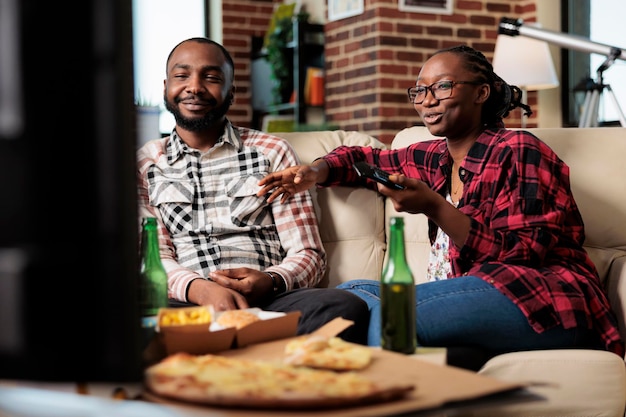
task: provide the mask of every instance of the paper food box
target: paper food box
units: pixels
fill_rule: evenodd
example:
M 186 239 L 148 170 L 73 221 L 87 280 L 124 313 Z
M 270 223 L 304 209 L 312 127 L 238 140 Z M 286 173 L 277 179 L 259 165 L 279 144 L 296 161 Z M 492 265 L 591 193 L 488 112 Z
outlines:
M 286 313 L 265 311 L 257 308 L 252 308 L 243 310 L 258 316 L 259 320 L 246 325 L 238 329 L 234 327 L 224 327 L 218 324 L 218 319 L 223 312 L 215 312 L 211 306 L 198 306 L 196 307 L 172 308 L 160 309 L 158 316 L 157 333 L 167 355 L 179 352 L 186 352 L 192 354 L 201 354 L 212 353 L 244 347 L 253 344 L 291 337 L 296 335 L 300 312 L 292 312 Z

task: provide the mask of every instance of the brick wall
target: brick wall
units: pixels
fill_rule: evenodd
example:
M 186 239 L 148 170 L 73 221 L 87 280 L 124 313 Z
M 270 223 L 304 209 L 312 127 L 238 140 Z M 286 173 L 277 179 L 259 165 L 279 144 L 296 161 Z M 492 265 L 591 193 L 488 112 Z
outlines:
M 235 101 L 228 114 L 229 119 L 237 125 L 250 126 L 252 121 L 251 87 L 250 81 L 252 42 L 253 36 L 265 36 L 274 5 L 272 0 L 222 0 L 222 13 L 223 37 L 222 42 L 232 55 L 235 63 L 235 84 L 236 90 Z
M 521 17 L 526 22 L 536 21 L 536 0 L 454 0 L 454 10 L 452 15 L 430 14 L 399 11 L 398 0 L 365 0 L 365 12 L 361 15 L 326 23 L 325 29 L 326 93 L 325 109 L 328 122 L 346 130 L 360 130 L 378 138 L 388 144 L 399 130 L 421 122 L 406 96 L 406 89 L 414 84 L 422 64 L 436 50 L 466 42 L 492 59 L 500 17 Z M 234 55 L 236 66 L 236 101 L 229 114 L 230 119 L 237 124 L 250 125 L 252 114 L 250 94 L 250 56 L 252 36 L 264 36 L 273 8 L 273 1 L 223 0 L 223 43 Z M 537 114 L 537 92 L 528 92 L 528 101 L 535 113 L 527 122 L 527 127 L 535 127 Z M 520 127 L 520 113 L 515 111 L 506 120 L 507 127 Z

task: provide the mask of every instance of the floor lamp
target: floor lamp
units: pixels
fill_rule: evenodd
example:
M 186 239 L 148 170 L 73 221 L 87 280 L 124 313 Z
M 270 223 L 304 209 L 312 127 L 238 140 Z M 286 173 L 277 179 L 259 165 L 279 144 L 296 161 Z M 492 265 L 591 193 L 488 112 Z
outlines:
M 493 62 L 494 71 L 509 84 L 518 86 L 522 91 L 523 95 L 522 100 L 526 103 L 527 91 L 534 91 L 558 87 L 559 83 L 550 51 L 546 42 L 530 38 L 520 37 L 515 37 L 499 34 L 496 41 Z M 522 127 L 526 127 L 526 118 L 522 109 L 521 122 Z

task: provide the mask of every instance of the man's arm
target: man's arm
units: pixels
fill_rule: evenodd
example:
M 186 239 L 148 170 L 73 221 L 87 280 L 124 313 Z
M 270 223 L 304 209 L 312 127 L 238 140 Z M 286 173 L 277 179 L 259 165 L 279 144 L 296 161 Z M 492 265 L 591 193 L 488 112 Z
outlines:
M 169 298 L 184 302 L 190 302 L 187 297 L 189 286 L 194 279 L 205 279 L 195 272 L 181 266 L 176 259 L 176 252 L 173 243 L 163 222 L 159 210 L 149 203 L 149 189 L 147 177 L 147 170 L 161 158 L 165 158 L 164 141 L 145 146 L 138 150 L 137 155 L 138 215 L 140 220 L 145 217 L 153 217 L 157 218 L 159 239 L 160 254 L 163 265 L 168 275 L 168 292 Z

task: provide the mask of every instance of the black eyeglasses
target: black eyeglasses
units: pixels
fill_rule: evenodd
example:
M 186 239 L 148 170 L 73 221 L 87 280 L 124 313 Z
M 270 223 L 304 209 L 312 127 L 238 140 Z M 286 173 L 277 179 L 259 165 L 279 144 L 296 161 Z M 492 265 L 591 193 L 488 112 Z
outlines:
M 421 104 L 425 99 L 428 91 L 430 91 L 433 97 L 437 100 L 442 100 L 450 98 L 452 95 L 452 91 L 455 84 L 463 84 L 480 85 L 484 82 L 474 81 L 451 81 L 446 80 L 442 81 L 436 82 L 428 86 L 421 86 L 411 87 L 407 90 L 409 101 L 415 104 Z

